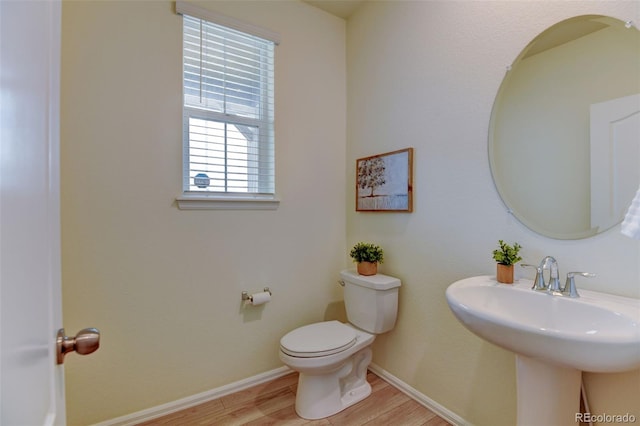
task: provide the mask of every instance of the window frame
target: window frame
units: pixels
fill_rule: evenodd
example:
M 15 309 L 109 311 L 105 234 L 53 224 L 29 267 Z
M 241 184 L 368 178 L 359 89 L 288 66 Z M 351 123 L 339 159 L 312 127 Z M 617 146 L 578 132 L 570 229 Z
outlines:
M 275 193 L 275 169 L 271 174 L 273 192 L 264 193 L 259 192 L 201 191 L 190 191 L 189 125 L 190 119 L 196 119 L 212 121 L 234 125 L 244 125 L 258 128 L 259 138 L 257 142 L 258 151 L 268 149 L 266 153 L 262 152 L 258 154 L 259 159 L 265 155 L 271 158 L 269 167 L 275 168 L 275 142 L 263 144 L 265 137 L 274 138 L 273 108 L 269 115 L 256 118 L 243 117 L 221 112 L 186 105 L 184 98 L 184 73 L 182 79 L 183 95 L 181 99 L 183 112 L 182 116 L 183 124 L 182 140 L 183 152 L 182 183 L 182 195 L 175 198 L 179 209 L 193 210 L 212 209 L 230 209 L 273 210 L 278 208 L 280 202 Z M 248 35 L 260 37 L 274 43 L 274 47 L 279 44 L 279 36 L 271 31 L 242 22 L 193 5 L 183 1 L 176 1 L 176 8 L 177 13 L 242 32 Z M 258 179 L 258 191 L 263 183 Z M 182 56 L 183 64 L 185 56 L 183 49 Z M 269 89 L 274 90 L 273 84 Z

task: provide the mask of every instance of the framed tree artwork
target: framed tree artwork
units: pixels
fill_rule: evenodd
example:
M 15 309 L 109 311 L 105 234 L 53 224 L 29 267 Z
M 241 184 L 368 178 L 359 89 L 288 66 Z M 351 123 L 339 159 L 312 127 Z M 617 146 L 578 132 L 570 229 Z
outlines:
M 413 147 L 363 158 L 356 160 L 356 211 L 399 212 L 412 212 L 413 202 L 412 196 L 413 154 Z

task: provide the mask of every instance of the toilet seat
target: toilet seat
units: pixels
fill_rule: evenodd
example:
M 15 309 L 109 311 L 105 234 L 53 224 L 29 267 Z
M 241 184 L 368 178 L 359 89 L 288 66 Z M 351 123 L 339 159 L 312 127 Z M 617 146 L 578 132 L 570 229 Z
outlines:
M 290 332 L 283 337 L 280 342 L 280 347 L 283 352 L 293 357 L 308 358 L 321 357 L 338 353 L 348 349 L 356 343 L 356 331 L 352 328 L 338 321 L 326 321 L 301 327 Z

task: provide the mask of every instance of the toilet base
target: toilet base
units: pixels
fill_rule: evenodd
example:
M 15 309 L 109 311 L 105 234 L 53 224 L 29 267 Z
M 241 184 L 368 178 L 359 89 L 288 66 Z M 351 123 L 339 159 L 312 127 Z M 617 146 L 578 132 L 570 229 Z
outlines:
M 324 418 L 333 415 L 366 398 L 371 394 L 371 385 L 366 381 L 367 370 L 372 358 L 371 348 L 367 346 L 350 357 L 345 364 L 332 373 L 316 375 L 300 372 L 299 377 L 295 407 L 297 413 L 300 417 L 311 420 Z

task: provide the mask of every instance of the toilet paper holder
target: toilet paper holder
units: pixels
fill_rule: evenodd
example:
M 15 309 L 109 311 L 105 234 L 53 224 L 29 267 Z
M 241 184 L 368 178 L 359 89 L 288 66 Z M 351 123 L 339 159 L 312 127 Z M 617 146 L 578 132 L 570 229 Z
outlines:
M 246 291 L 242 291 L 241 296 L 241 300 L 244 301 L 252 301 L 252 295 L 251 295 Z M 263 291 L 269 293 L 269 295 L 273 295 L 268 287 L 264 287 Z

